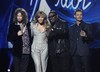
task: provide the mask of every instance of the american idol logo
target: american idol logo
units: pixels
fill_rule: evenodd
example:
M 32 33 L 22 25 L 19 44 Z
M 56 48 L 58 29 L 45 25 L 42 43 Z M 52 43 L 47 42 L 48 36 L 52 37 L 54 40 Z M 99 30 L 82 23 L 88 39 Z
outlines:
M 70 22 L 74 22 L 75 21 L 74 14 L 75 10 L 78 9 L 82 9 L 83 11 L 83 18 L 85 21 L 93 23 L 94 22 L 100 22 L 100 12 L 99 8 L 100 0 L 94 0 L 96 1 L 92 0 L 46 0 L 46 1 L 50 8 L 56 11 L 61 18 L 65 20 Z
M 74 0 L 57 0 L 57 4 L 56 2 L 55 7 L 58 7 L 59 5 L 63 8 L 67 8 L 65 9 L 72 8 L 74 10 L 78 8 L 80 5 L 81 4 L 83 10 L 84 10 L 90 7 L 92 3 L 92 1 L 87 1 L 87 2 L 86 4 L 86 0 L 76 0 L 78 1 Z

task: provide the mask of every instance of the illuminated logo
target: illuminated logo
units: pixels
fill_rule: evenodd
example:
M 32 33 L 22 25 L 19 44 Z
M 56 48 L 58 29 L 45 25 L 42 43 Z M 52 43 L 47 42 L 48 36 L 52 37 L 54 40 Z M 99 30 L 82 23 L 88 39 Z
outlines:
M 92 1 L 87 1 L 87 2 L 86 4 L 86 0 L 77 0 L 78 1 L 75 0 L 57 0 L 57 4 L 56 2 L 55 7 L 58 7 L 59 5 L 63 8 L 67 8 L 65 9 L 71 8 L 75 10 L 76 9 L 80 6 L 81 3 L 81 5 L 83 10 L 84 10 L 90 7 L 92 3 Z M 76 3 L 74 2 L 76 1 Z
M 93 22 L 91 23 L 96 22 L 100 22 L 100 11 L 98 5 L 99 7 L 100 1 L 100 0 L 94 0 L 96 1 L 92 0 L 46 0 L 47 3 L 49 7 L 57 12 L 59 16 L 60 17 L 65 20 L 70 22 L 74 22 L 75 21 L 74 14 L 75 10 L 78 9 L 82 9 L 83 11 L 83 19 L 88 22 Z

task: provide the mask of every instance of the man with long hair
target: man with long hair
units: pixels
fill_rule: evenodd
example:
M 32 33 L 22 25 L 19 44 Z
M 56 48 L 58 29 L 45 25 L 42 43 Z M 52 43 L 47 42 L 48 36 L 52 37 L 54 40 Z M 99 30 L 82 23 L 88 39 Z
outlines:
M 13 60 L 14 72 L 26 72 L 27 71 L 28 63 L 29 63 L 30 49 L 31 45 L 30 47 L 31 43 L 31 35 L 30 31 L 31 33 L 30 28 L 30 23 L 28 21 L 28 16 L 26 11 L 22 8 L 17 8 L 15 11 L 13 21 L 12 25 L 11 23 L 10 25 L 8 33 L 8 41 L 10 41 L 13 45 L 13 50 L 12 48 L 13 54 Z

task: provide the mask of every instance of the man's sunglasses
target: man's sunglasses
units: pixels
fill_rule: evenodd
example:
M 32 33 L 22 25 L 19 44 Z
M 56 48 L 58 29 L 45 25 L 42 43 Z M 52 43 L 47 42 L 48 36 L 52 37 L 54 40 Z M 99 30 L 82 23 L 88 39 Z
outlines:
M 48 18 L 52 18 L 57 15 L 53 15 L 48 17 Z

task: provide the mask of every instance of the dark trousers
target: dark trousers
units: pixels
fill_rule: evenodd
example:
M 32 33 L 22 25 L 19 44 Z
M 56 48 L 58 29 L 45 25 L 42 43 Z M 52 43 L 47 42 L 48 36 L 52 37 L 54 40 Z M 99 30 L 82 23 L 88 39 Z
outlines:
M 29 61 L 29 55 L 28 54 L 24 54 L 20 57 L 14 56 L 13 59 L 13 64 L 14 72 L 27 72 Z
M 72 57 L 73 61 L 74 71 L 72 72 L 90 72 L 89 60 L 89 56 L 79 56 L 77 55 Z
M 64 53 L 58 54 L 54 56 L 49 56 L 49 58 L 50 60 L 49 59 L 51 67 L 51 72 L 70 72 L 70 57 L 69 53 L 65 52 Z

